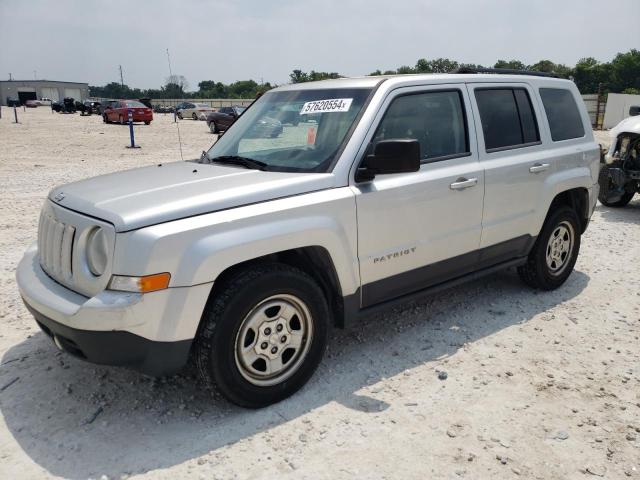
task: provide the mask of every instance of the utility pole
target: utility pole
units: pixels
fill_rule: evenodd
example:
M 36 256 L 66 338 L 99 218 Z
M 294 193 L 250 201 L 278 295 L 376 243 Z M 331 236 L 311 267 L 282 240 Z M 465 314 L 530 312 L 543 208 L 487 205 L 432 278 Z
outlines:
M 9 73 L 9 81 L 12 81 L 12 73 Z
M 122 66 L 120 64 L 119 67 L 121 83 L 122 88 L 124 87 L 123 76 Z

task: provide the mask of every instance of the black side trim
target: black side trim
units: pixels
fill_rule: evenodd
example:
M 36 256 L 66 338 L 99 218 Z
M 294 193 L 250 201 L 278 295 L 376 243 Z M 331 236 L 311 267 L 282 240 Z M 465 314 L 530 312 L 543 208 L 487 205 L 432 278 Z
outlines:
M 43 332 L 53 339 L 67 352 L 79 358 L 98 364 L 129 367 L 151 376 L 159 376 L 177 373 L 187 362 L 192 340 L 187 340 L 172 342 L 155 342 L 125 331 L 94 331 L 75 329 L 54 321 L 35 310 L 26 302 L 24 302 L 28 310 L 32 313 Z
M 415 291 L 430 287 L 509 260 L 528 255 L 536 237 L 525 235 L 504 242 L 415 269 L 370 283 L 362 286 L 362 307 L 365 308 L 400 296 Z
M 398 305 L 418 300 L 422 298 L 485 276 L 508 268 L 522 265 L 526 263 L 527 257 L 525 256 L 494 265 L 490 267 L 475 271 L 457 278 L 425 288 L 421 290 L 388 300 L 363 309 L 354 308 L 355 301 L 347 299 L 360 297 L 360 290 L 345 298 L 345 326 L 391 308 Z M 347 304 L 351 307 L 347 310 Z

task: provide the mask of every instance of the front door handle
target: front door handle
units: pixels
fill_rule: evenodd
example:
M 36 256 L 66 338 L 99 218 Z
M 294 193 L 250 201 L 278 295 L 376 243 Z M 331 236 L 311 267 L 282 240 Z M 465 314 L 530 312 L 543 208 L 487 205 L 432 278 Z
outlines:
M 530 173 L 539 173 L 547 170 L 550 166 L 550 164 L 546 163 L 543 164 L 537 163 L 535 164 L 529 168 Z
M 474 186 L 478 184 L 478 180 L 477 178 L 473 178 L 469 179 L 463 177 L 459 177 L 454 183 L 450 184 L 450 189 L 455 190 L 463 190 Z

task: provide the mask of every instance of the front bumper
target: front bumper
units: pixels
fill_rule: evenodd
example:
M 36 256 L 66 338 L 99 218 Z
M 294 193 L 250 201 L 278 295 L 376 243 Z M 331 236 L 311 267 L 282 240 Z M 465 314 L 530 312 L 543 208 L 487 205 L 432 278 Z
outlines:
M 25 299 L 26 308 L 31 312 L 42 331 L 50 337 L 58 348 L 79 358 L 98 364 L 128 367 L 152 376 L 170 375 L 178 372 L 187 362 L 192 341 L 188 340 L 172 342 L 160 342 L 152 341 L 125 331 L 95 331 L 75 329 L 54 321 L 32 308 Z
M 56 345 L 70 353 L 95 363 L 130 367 L 152 375 L 160 375 L 174 373 L 186 363 L 190 347 L 195 334 L 211 288 L 210 283 L 190 287 L 172 288 L 146 294 L 139 294 L 104 290 L 92 298 L 87 298 L 72 291 L 52 280 L 41 268 L 37 256 L 37 249 L 34 244 L 25 254 L 17 268 L 16 277 L 21 296 L 43 331 L 56 341 Z

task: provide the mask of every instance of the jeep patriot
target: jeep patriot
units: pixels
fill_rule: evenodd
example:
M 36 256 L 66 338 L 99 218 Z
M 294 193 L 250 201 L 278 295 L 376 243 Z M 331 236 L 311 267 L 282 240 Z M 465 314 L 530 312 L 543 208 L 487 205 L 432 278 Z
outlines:
M 54 188 L 42 206 L 37 241 L 27 250 L 17 269 L 17 281 L 23 300 L 41 328 L 60 349 L 91 362 L 130 367 L 154 376 L 178 372 L 191 358 L 202 378 L 235 404 L 254 408 L 277 402 L 303 387 L 320 363 L 331 326 L 342 326 L 376 311 L 508 267 L 516 267 L 525 284 L 545 291 L 560 287 L 572 271 L 598 195 L 599 147 L 594 141 L 589 118 L 576 86 L 569 81 L 537 75 L 470 73 L 353 78 L 286 85 L 263 94 L 200 159 L 151 166 L 104 175 Z M 291 117 L 294 110 L 298 116 L 274 136 L 259 134 L 261 124 Z

